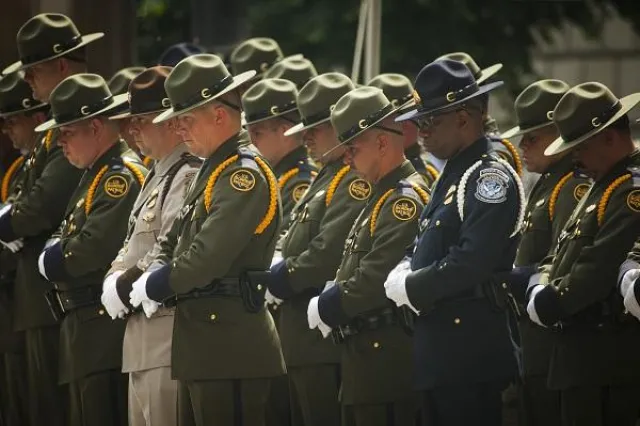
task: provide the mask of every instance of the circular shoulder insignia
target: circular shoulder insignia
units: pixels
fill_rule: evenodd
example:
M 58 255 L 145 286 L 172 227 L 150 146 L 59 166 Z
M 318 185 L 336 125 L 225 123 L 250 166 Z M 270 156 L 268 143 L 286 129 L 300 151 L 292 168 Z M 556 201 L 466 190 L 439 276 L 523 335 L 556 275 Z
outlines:
M 359 200 L 366 200 L 370 196 L 371 192 L 371 185 L 366 181 L 362 179 L 358 178 L 352 182 L 349 186 L 349 193 L 354 199 Z
M 250 172 L 244 169 L 235 172 L 231 175 L 230 179 L 230 183 L 233 188 L 239 191 L 246 192 L 251 190 L 255 185 L 255 179 L 254 175 Z
M 127 181 L 124 176 L 120 175 L 114 175 L 109 177 L 106 181 L 104 185 L 104 190 L 106 194 L 113 198 L 120 198 L 124 196 L 128 191 L 129 185 Z
M 293 200 L 297 203 L 303 196 L 309 188 L 310 185 L 307 183 L 300 183 L 293 188 L 292 192 L 292 196 Z
M 581 199 L 589 189 L 589 184 L 583 183 L 578 185 L 577 185 L 574 190 L 574 196 L 577 201 L 580 201 Z
M 394 202 L 392 208 L 392 212 L 395 218 L 402 221 L 407 221 L 412 219 L 416 216 L 417 212 L 417 207 L 416 203 L 412 200 L 408 198 L 401 198 Z
M 508 184 L 508 175 L 499 169 L 492 168 L 488 168 L 480 171 L 480 175 L 477 180 L 477 184 L 475 196 L 479 201 L 492 204 L 496 204 L 504 202 L 506 199 Z
M 628 194 L 627 199 L 627 204 L 630 209 L 636 212 L 640 212 L 640 190 L 635 190 Z
M 511 164 L 513 161 L 513 160 L 512 156 L 508 153 L 501 150 L 496 150 L 495 152 L 497 153 L 499 157 Z

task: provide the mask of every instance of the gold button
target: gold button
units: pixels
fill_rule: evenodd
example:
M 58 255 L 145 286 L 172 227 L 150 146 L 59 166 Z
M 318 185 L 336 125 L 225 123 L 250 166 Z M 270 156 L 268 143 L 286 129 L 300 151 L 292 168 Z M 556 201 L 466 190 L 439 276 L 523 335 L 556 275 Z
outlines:
M 217 317 L 216 314 L 211 314 L 210 316 L 210 320 L 215 321 Z
M 441 220 L 437 220 L 436 222 L 436 226 L 439 226 L 441 222 L 439 221 Z
M 377 349 L 380 348 L 380 343 L 378 342 L 374 342 L 373 345 L 373 347 Z
M 348 290 L 346 288 L 344 291 L 344 294 L 348 294 Z
M 455 318 L 454 321 L 455 324 L 457 325 L 461 323 L 461 322 L 460 318 Z
M 502 288 L 506 289 L 507 287 L 507 283 L 503 282 L 502 284 Z
M 64 254 L 64 258 L 67 258 L 71 256 L 72 254 L 73 253 L 69 252 Z
M 258 284 L 257 286 L 257 290 L 260 291 L 262 290 L 262 285 Z
M 103 315 L 105 314 L 105 311 L 102 309 L 101 308 L 98 312 L 98 314 L 102 316 Z

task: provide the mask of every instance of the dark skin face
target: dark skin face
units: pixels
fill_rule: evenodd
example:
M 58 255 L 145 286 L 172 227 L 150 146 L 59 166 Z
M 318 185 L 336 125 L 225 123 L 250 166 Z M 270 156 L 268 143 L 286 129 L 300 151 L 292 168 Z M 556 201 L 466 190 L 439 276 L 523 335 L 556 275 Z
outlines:
M 22 114 L 17 114 L 3 119 L 2 132 L 7 135 L 12 142 L 14 147 L 19 150 L 29 150 L 33 148 L 36 139 L 36 135 L 33 129 L 43 121 L 44 117 L 44 113 L 37 113 L 32 115 Z
M 443 160 L 450 159 L 476 139 L 482 133 L 478 129 L 478 122 L 482 123 L 482 117 L 480 111 L 470 110 L 463 105 L 458 108 L 417 118 L 420 128 L 419 133 L 424 141 L 424 148 L 436 157 Z

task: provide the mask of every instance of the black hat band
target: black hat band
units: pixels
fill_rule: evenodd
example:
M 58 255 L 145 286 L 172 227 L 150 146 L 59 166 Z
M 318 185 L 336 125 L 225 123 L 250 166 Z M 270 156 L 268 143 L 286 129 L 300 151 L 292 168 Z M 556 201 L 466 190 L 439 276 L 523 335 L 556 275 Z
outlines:
M 294 110 L 297 108 L 295 100 L 286 104 L 282 105 L 276 105 L 272 106 L 269 110 L 261 111 L 254 113 L 255 114 L 246 115 L 245 120 L 249 123 L 260 120 L 270 117 L 280 115 Z
M 169 98 L 165 97 L 161 100 L 157 100 L 145 102 L 135 102 L 133 96 L 130 105 L 130 114 L 135 115 L 150 113 L 170 108 L 171 104 Z
M 62 43 L 57 43 L 52 46 L 52 51 L 48 52 L 35 53 L 21 58 L 21 61 L 23 65 L 29 64 L 42 61 L 52 57 L 52 56 L 59 55 L 79 45 L 82 40 L 82 36 L 78 35 L 67 41 Z
M 23 111 L 47 106 L 47 104 L 41 103 L 37 101 L 30 98 L 24 98 L 21 103 L 15 103 L 4 107 L 0 107 L 0 114 L 8 114 L 15 113 Z
M 203 88 L 200 92 L 190 97 L 184 101 L 173 105 L 174 112 L 178 112 L 185 109 L 186 109 L 203 101 L 216 96 L 223 90 L 229 86 L 233 83 L 233 75 L 228 75 L 216 84 L 212 86 L 207 88 Z
M 376 112 L 358 121 L 358 123 L 346 131 L 339 135 L 340 142 L 344 142 L 344 141 L 349 139 L 368 128 L 374 123 L 380 120 L 384 116 L 389 113 L 394 109 L 393 105 L 389 104 L 377 112 Z
M 105 98 L 100 101 L 88 105 L 84 105 L 80 107 L 79 111 L 75 111 L 66 113 L 56 114 L 55 113 L 53 117 L 57 124 L 61 124 L 70 122 L 90 116 L 103 109 L 107 107 L 113 103 L 113 98 L 110 94 L 109 96 Z
M 414 96 L 419 112 L 436 109 L 447 106 L 447 105 L 465 98 L 475 93 L 480 89 L 476 82 L 473 83 L 457 91 L 449 91 L 446 95 L 433 98 L 423 101 L 419 95 L 414 92 Z
M 547 125 L 552 123 L 553 121 L 553 111 L 547 111 L 546 115 L 544 120 L 536 122 L 523 122 L 518 124 L 521 130 L 537 127 Z
M 622 105 L 618 99 L 609 109 L 598 115 L 592 118 L 588 123 L 576 130 L 575 130 L 568 134 L 562 135 L 563 140 L 570 142 L 579 138 L 597 128 L 606 123 L 622 109 Z

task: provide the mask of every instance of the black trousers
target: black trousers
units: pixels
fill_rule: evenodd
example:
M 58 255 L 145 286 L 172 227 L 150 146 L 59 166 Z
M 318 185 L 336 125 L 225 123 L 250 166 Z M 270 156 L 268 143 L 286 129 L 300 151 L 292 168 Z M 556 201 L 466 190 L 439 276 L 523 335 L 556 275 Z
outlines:
M 178 426 L 265 426 L 265 415 L 271 379 L 241 379 L 236 380 L 179 381 L 178 389 Z
M 94 374 L 70 383 L 69 388 L 69 409 L 70 417 L 68 425 L 73 426 L 127 426 L 128 422 L 127 410 L 128 384 L 128 375 L 123 374 L 119 371 L 113 370 Z
M 611 386 L 606 387 L 594 386 L 578 387 L 560 391 L 562 423 L 563 426 L 634 426 L 639 417 L 640 409 L 640 384 L 635 384 Z
M 561 399 L 560 392 L 555 390 L 550 390 L 547 386 L 547 376 L 531 376 L 525 378 L 520 387 L 520 394 L 522 426 L 559 426 L 562 424 L 561 408 Z
M 28 403 L 26 366 L 24 353 L 16 352 L 7 352 L 0 355 L 0 425 L 5 426 L 22 426 L 28 424 L 28 418 L 29 408 Z
M 58 385 L 59 329 L 59 325 L 25 330 L 25 354 L 28 390 L 29 412 L 29 425 L 34 426 L 46 425 L 51 426 L 60 426 L 67 425 L 68 392 L 66 387 Z
M 292 426 L 340 426 L 341 412 L 338 397 L 340 385 L 339 374 L 340 364 L 324 364 L 300 367 L 291 367 L 288 372 L 290 380 L 292 417 Z
M 502 422 L 502 392 L 507 385 L 502 381 L 455 386 L 441 387 L 422 393 L 422 405 L 421 410 L 423 426 L 500 426 Z
M 418 414 L 418 405 L 414 399 L 410 399 L 384 404 L 368 404 L 346 405 L 342 405 L 342 426 L 415 426 Z
M 270 386 L 269 396 L 267 401 L 266 416 L 266 426 L 291 426 L 291 416 L 290 393 L 289 379 L 286 374 L 272 379 Z

